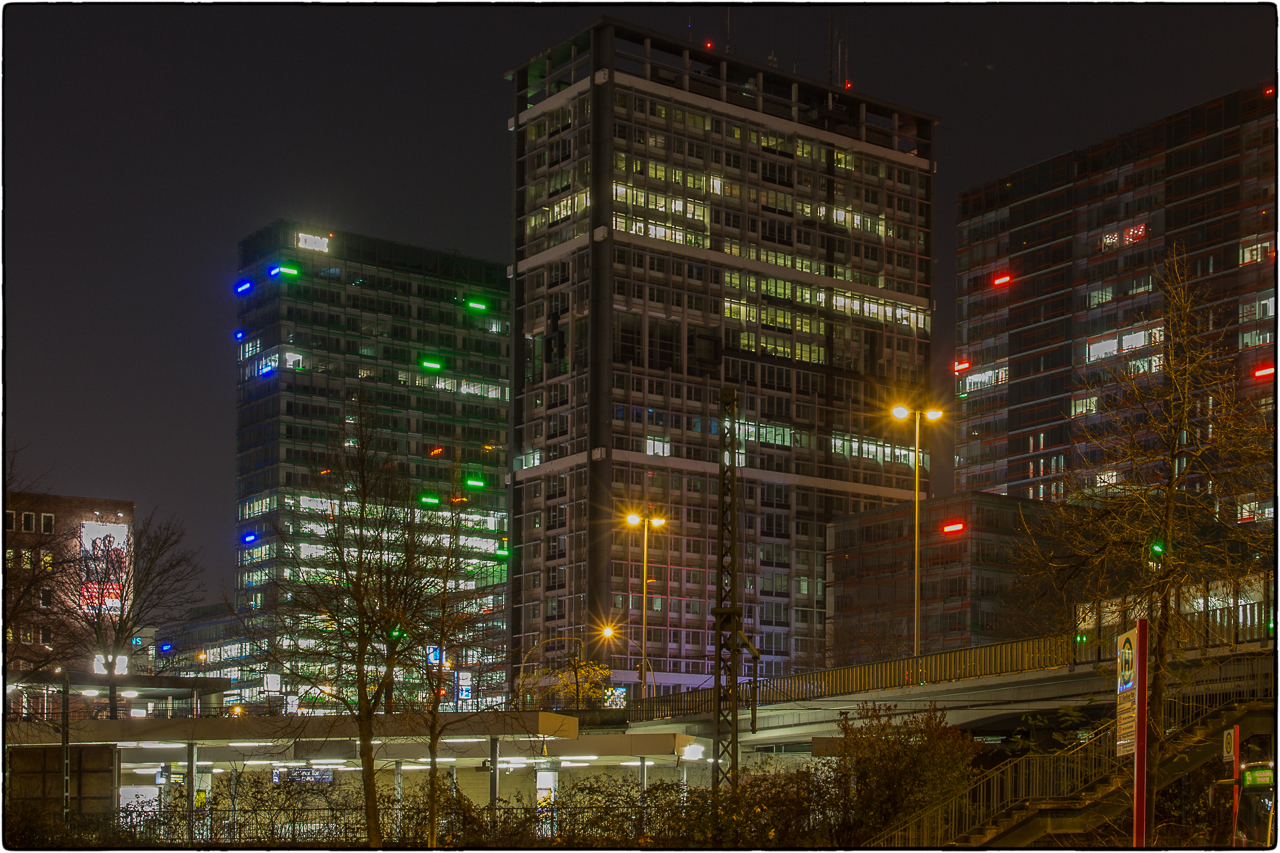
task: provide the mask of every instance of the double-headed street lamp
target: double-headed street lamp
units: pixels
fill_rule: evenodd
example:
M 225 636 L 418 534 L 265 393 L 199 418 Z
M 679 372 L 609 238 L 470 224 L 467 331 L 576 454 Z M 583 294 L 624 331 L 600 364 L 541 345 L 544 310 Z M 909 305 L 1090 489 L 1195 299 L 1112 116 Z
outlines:
M 893 416 L 900 421 L 914 415 L 915 424 L 914 441 L 914 482 L 913 493 L 914 515 L 913 529 L 914 601 L 914 633 L 913 656 L 918 658 L 920 654 L 920 571 L 919 548 L 919 518 L 920 496 L 919 483 L 920 461 L 920 420 L 922 413 L 928 421 L 933 421 L 942 417 L 943 412 L 935 409 L 923 410 L 915 410 L 899 405 L 892 409 Z
M 648 532 L 650 527 L 660 527 L 666 523 L 664 518 L 631 513 L 626 516 L 626 522 L 633 527 L 643 523 L 644 530 L 642 556 L 642 640 L 640 645 L 642 660 L 641 683 L 642 695 L 648 695 L 643 679 L 644 668 L 648 666 L 647 655 L 647 623 L 648 599 L 647 584 L 649 580 L 647 574 L 647 554 Z

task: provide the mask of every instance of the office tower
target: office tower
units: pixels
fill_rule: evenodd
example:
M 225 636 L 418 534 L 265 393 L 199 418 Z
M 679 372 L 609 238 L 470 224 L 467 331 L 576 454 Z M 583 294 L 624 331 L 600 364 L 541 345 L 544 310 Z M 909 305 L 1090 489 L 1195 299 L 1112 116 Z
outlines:
M 1151 360 L 1162 338 L 1161 322 L 1142 319 L 1154 299 L 1152 275 L 1176 240 L 1185 247 L 1192 276 L 1209 282 L 1217 300 L 1237 304 L 1238 329 L 1231 332 L 1243 393 L 1274 396 L 1275 84 L 1271 81 L 1218 98 L 1085 149 L 1063 154 L 960 194 L 957 226 L 956 487 L 1040 499 L 1061 494 L 1061 473 L 1072 464 L 1071 422 L 1094 412 L 1096 392 L 1088 388 L 1123 360 L 1127 371 L 1160 369 Z
M 614 684 L 636 685 L 639 660 L 647 656 L 660 694 L 707 685 L 715 642 L 709 604 L 714 599 L 720 390 L 738 390 L 742 436 L 740 548 L 745 631 L 763 654 L 762 674 L 823 665 L 825 650 L 825 524 L 836 515 L 912 499 L 912 432 L 891 421 L 890 408 L 927 397 L 935 118 L 781 70 L 605 18 L 511 71 L 514 173 L 513 362 L 513 540 L 517 546 L 512 605 L 513 663 L 584 653 L 611 666 Z M 641 601 L 645 538 L 623 520 L 629 512 L 666 519 L 647 536 L 649 594 Z M 600 638 L 605 626 L 619 627 L 612 640 Z
M 1024 539 L 1020 532 L 1023 519 L 1036 520 L 1044 503 L 987 493 L 969 492 L 921 501 L 919 550 L 920 608 L 920 651 L 927 654 L 1012 639 L 1012 628 L 1002 611 L 1002 598 L 1016 579 L 1014 562 Z M 835 519 L 830 526 L 832 542 L 828 579 L 830 614 L 834 640 L 831 656 L 832 665 L 852 665 L 912 656 L 915 620 L 913 507 L 910 502 Z
M 237 588 L 240 605 L 259 606 L 278 569 L 277 531 L 289 524 L 291 511 L 308 505 L 315 468 L 354 416 L 358 390 L 375 407 L 380 438 L 405 462 L 412 485 L 428 493 L 448 495 L 457 466 L 484 488 L 467 490 L 465 547 L 475 552 L 477 586 L 493 590 L 484 608 L 495 615 L 488 631 L 491 659 L 501 661 L 505 652 L 506 429 L 509 394 L 508 288 L 504 268 L 486 261 L 279 219 L 242 240 L 239 247 L 238 305 L 237 466 Z M 236 671 L 247 648 L 239 640 L 208 654 L 207 663 Z M 493 683 L 476 685 L 476 701 L 501 696 L 501 676 Z M 240 698 L 257 699 L 256 689 L 246 686 Z M 295 523 L 294 536 L 307 534 Z

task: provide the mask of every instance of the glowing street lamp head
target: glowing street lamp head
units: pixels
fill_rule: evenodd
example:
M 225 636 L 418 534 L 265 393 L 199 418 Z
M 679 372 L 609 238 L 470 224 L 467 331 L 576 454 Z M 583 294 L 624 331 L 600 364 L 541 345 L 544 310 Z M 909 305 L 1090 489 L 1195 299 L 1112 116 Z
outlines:
M 633 513 L 626 515 L 626 520 L 628 524 L 633 526 L 637 525 L 641 522 L 641 518 L 638 514 Z
M 943 412 L 939 410 L 929 410 L 924 413 L 927 420 L 931 421 L 939 419 L 943 416 Z
M 911 413 L 907 407 L 903 406 L 895 406 L 892 410 L 893 416 L 897 419 L 906 419 Z
M 609 626 L 605 626 L 602 631 L 602 635 L 606 638 L 610 638 L 613 636 L 614 632 L 613 628 Z
M 649 520 L 651 521 L 652 526 L 657 527 L 664 525 L 666 520 L 661 518 L 653 518 Z

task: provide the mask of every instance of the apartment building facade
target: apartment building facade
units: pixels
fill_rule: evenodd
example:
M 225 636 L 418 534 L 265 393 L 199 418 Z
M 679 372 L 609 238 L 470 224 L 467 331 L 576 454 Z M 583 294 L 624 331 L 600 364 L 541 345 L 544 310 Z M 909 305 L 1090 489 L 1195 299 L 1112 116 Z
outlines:
M 912 435 L 888 414 L 893 405 L 927 398 L 931 293 L 931 222 L 935 118 L 605 18 L 511 71 L 514 189 L 512 494 L 512 661 L 521 661 L 540 643 L 563 655 L 585 654 L 612 667 L 615 684 L 636 685 L 639 659 L 647 656 L 660 694 L 706 685 L 715 644 L 710 607 L 714 599 L 720 390 L 737 388 L 740 403 L 741 581 L 746 631 L 763 654 L 762 673 L 779 673 L 821 665 L 826 639 L 825 526 L 834 516 L 911 499 Z M 629 512 L 666 520 L 648 535 L 647 568 L 642 534 L 622 521 Z
M 1270 81 L 1217 98 L 1108 140 L 1025 168 L 960 194 L 957 225 L 956 487 L 1046 500 L 1061 495 L 1061 475 L 1072 463 L 1072 421 L 1094 413 L 1098 384 L 1110 369 L 1156 372 L 1163 325 L 1153 319 L 1153 275 L 1174 243 L 1184 246 L 1192 276 L 1205 282 L 1236 325 L 1229 333 L 1242 392 L 1274 400 L 1275 335 L 1275 81 Z

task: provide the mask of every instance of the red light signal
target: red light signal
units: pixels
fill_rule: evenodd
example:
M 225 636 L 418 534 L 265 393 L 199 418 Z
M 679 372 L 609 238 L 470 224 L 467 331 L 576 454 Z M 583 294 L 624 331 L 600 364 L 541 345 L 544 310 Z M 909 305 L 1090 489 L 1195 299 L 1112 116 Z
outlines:
M 1255 378 L 1274 375 L 1275 373 L 1275 366 L 1256 369 L 1254 373 Z
M 844 88 L 847 90 L 852 88 L 852 86 L 851 81 L 850 81 L 846 79 L 845 82 Z
M 1011 280 L 1011 275 L 1006 273 L 997 276 L 993 280 L 993 284 L 997 286 L 1009 283 Z
M 441 455 L 444 451 L 442 447 L 436 447 L 430 451 L 430 456 L 434 456 Z
M 1265 95 L 1269 96 L 1274 94 L 1275 90 L 1274 87 L 1267 87 L 1265 90 Z
M 951 522 L 946 524 L 942 528 L 942 532 L 945 534 L 952 534 L 962 532 L 965 528 L 965 524 L 962 522 Z
M 713 48 L 713 44 L 711 41 L 707 41 L 705 44 L 705 48 L 709 50 Z
M 970 368 L 971 364 L 968 360 L 963 362 L 954 362 L 954 369 L 957 374 L 962 372 Z

